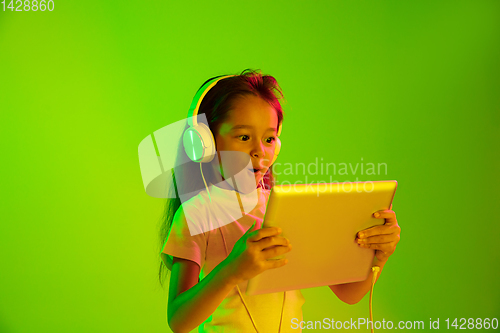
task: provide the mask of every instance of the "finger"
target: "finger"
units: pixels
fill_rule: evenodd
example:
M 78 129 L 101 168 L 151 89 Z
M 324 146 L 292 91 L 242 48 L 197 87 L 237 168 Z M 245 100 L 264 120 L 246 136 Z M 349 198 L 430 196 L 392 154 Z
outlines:
M 392 210 L 392 205 L 393 207 L 392 202 L 389 208 L 389 210 Z
M 279 260 L 277 259 L 271 259 L 282 255 L 291 251 L 291 246 L 277 246 L 275 247 L 266 249 L 261 252 L 261 256 L 266 260 Z
M 277 235 L 266 237 L 257 242 L 260 249 L 261 250 L 274 246 L 287 246 L 289 243 L 288 239 L 284 237 Z
M 385 210 L 383 211 L 379 211 L 372 214 L 373 217 L 380 219 L 385 219 L 385 224 L 388 225 L 394 224 L 398 221 L 396 221 L 396 216 L 393 210 Z
M 393 242 L 388 242 L 390 243 L 383 243 L 365 244 L 359 244 L 360 247 L 373 249 L 380 250 L 384 252 L 391 252 L 394 246 Z
M 361 239 L 379 235 L 397 234 L 399 232 L 400 228 L 396 225 L 389 225 L 383 224 L 385 225 L 376 226 L 359 231 L 356 238 L 360 238 Z
M 266 260 L 266 269 L 272 269 L 281 267 L 288 263 L 288 259 L 284 258 L 283 259 L 271 260 Z
M 382 243 L 380 244 L 392 242 L 399 240 L 396 238 L 398 238 L 397 234 L 385 234 L 387 235 L 382 235 L 372 236 L 367 238 L 363 238 L 357 239 L 357 243 L 360 244 L 365 244 Z
M 263 228 L 256 231 L 255 235 L 250 236 L 248 239 L 251 241 L 256 242 L 266 237 L 268 237 L 276 235 L 280 233 L 281 233 L 281 229 L 276 227 L 265 227 L 267 228 Z

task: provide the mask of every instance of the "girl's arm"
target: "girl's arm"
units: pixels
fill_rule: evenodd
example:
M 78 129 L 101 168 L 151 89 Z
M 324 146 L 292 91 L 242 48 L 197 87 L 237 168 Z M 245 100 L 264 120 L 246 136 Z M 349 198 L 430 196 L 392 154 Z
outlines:
M 168 324 L 175 333 L 188 332 L 200 325 L 213 313 L 232 289 L 239 283 L 250 279 L 266 270 L 281 267 L 287 263 L 286 259 L 267 260 L 290 251 L 291 246 L 286 238 L 277 235 L 282 232 L 277 228 L 264 228 L 253 231 L 255 224 L 237 241 L 228 257 L 213 269 L 206 277 L 199 281 L 200 268 L 197 263 L 189 260 L 174 257 L 170 281 L 167 315 Z
M 198 282 L 199 278 L 200 268 L 198 264 L 190 260 L 174 257 L 170 281 L 168 305 L 167 316 L 169 325 L 173 332 L 177 333 L 188 332 L 197 327 L 207 319 L 216 309 L 236 284 L 226 272 L 223 265 L 216 266 L 202 281 Z
M 372 266 L 376 265 L 381 267 L 376 279 L 377 282 L 380 276 L 387 259 L 393 254 L 400 239 L 400 235 L 401 229 L 398 225 L 395 212 L 392 209 L 392 203 L 389 209 L 376 212 L 372 215 L 377 218 L 385 219 L 384 225 L 374 227 L 363 230 L 357 234 L 356 241 L 364 248 L 376 249 L 374 260 Z M 370 272 L 368 278 L 364 281 L 330 286 L 330 289 L 343 301 L 349 304 L 354 304 L 360 301 L 371 288 L 373 275 L 374 273 Z
M 373 275 L 374 274 L 371 270 L 367 279 L 363 281 L 342 284 L 334 285 L 329 285 L 330 289 L 334 292 L 339 299 L 348 304 L 351 305 L 355 304 L 362 300 L 367 293 L 371 290 Z M 385 264 L 385 261 L 379 261 L 377 257 L 374 257 L 373 263 L 372 267 L 376 265 L 380 267 L 380 270 L 376 278 L 377 282 Z

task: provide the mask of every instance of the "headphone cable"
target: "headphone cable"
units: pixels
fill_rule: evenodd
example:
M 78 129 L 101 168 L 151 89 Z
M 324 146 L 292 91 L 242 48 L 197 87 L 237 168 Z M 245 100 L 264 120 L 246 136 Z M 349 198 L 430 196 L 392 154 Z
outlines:
M 208 192 L 208 187 L 203 174 L 202 166 L 202 162 L 198 163 L 200 164 L 200 170 L 203 180 L 203 181 L 205 185 L 206 190 L 207 188 L 207 193 L 211 204 L 212 202 L 211 197 L 209 191 Z
M 236 285 L 237 290 L 242 301 L 248 314 L 257 333 L 259 333 L 254 320 L 242 295 L 238 285 Z M 228 256 L 228 252 L 226 243 L 225 238 L 222 231 L 222 228 L 219 228 L 221 233 L 222 238 L 223 240 L 226 253 L 226 257 Z
M 376 278 L 380 270 L 380 267 L 378 266 L 374 266 L 371 268 L 373 273 L 371 290 L 370 293 L 369 305 L 370 311 L 371 330 L 372 333 L 374 332 L 373 326 L 374 326 L 373 320 L 372 307 L 372 299 L 374 287 L 375 281 L 376 283 Z
M 238 285 L 236 285 L 237 290 L 240 297 L 250 318 L 255 329 L 257 333 L 259 333 L 254 320 L 243 297 Z M 281 331 L 284 307 L 285 302 L 286 292 L 284 292 L 283 295 L 283 304 L 280 319 L 280 321 L 278 333 L 282 332 Z M 211 204 L 212 202 L 209 190 L 203 174 L 202 166 L 202 162 L 200 162 L 200 170 Z M 226 258 L 229 255 L 224 235 L 223 236 L 222 228 L 219 228 L 221 233 L 221 234 L 224 244 L 226 254 Z M 241 199 L 238 191 L 234 191 L 238 197 L 240 203 L 241 202 Z M 243 209 L 242 212 L 242 216 L 246 215 Z M 262 180 L 261 178 L 261 182 L 262 184 Z M 240 208 L 241 208 L 241 204 L 240 204 Z M 263 183 L 262 186 L 264 187 Z

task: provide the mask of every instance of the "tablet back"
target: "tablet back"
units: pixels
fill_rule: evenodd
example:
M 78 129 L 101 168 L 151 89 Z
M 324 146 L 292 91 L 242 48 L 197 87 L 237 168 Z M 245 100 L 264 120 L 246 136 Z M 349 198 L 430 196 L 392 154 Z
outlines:
M 309 184 L 275 185 L 271 192 L 264 218 L 263 227 L 280 227 L 283 231 L 281 235 L 290 240 L 293 249 L 284 255 L 288 260 L 287 265 L 274 269 L 270 269 L 249 280 L 246 293 L 253 295 L 360 281 L 366 280 L 370 272 L 374 256 L 375 250 L 359 247 L 355 241 L 357 232 L 370 227 L 383 224 L 385 220 L 373 218 L 372 213 L 390 208 L 397 185 L 397 180 L 386 181 Z

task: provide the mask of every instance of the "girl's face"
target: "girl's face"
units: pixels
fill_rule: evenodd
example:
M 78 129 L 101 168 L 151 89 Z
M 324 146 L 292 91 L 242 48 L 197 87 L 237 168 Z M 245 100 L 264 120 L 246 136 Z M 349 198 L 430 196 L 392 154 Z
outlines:
M 254 188 L 263 177 L 268 170 L 272 161 L 276 144 L 278 121 L 277 111 L 268 103 L 259 97 L 251 95 L 245 95 L 234 102 L 233 107 L 229 112 L 226 120 L 220 125 L 215 137 L 218 156 L 222 162 L 223 170 L 219 167 L 219 161 L 215 158 L 213 166 L 219 169 L 224 179 L 237 174 L 243 171 L 247 179 L 255 178 Z M 222 159 L 220 151 L 232 151 L 232 153 L 223 153 Z M 257 173 L 252 169 L 258 169 Z

